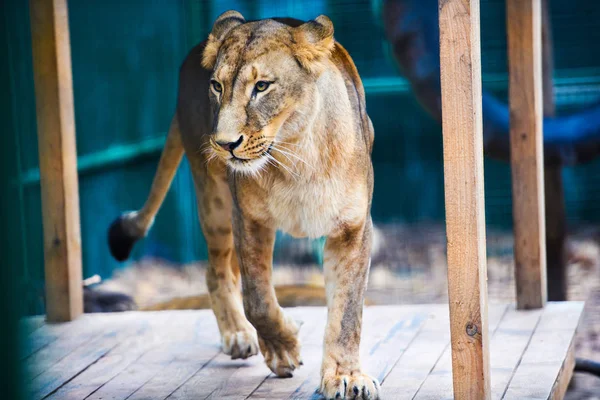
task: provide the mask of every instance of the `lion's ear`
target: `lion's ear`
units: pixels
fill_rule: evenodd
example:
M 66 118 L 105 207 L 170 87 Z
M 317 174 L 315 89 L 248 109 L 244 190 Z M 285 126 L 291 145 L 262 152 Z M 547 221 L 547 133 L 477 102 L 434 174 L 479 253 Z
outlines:
M 223 13 L 216 20 L 213 25 L 212 31 L 209 35 L 208 40 L 203 55 L 202 64 L 205 68 L 210 69 L 214 67 L 219 49 L 225 36 L 234 28 L 246 22 L 243 16 L 239 12 L 231 10 Z
M 332 21 L 326 15 L 321 15 L 314 20 L 309 21 L 293 29 L 294 39 L 295 40 L 294 49 L 295 56 L 300 64 L 306 69 L 311 72 L 317 72 L 321 70 L 321 61 L 329 56 L 334 48 L 335 42 L 333 37 L 334 29 Z

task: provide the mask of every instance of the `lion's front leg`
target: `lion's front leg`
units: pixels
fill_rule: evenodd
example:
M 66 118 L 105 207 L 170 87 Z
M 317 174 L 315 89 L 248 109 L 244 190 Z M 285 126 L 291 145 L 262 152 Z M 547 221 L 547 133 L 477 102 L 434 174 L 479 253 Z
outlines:
M 235 243 L 238 254 L 242 280 L 244 309 L 248 319 L 257 331 L 261 351 L 264 355 L 267 366 L 280 377 L 291 377 L 293 371 L 302 364 L 300 357 L 300 347 L 298 339 L 299 327 L 294 320 L 285 315 L 278 303 L 271 280 L 273 247 L 275 239 L 275 230 L 262 223 L 245 218 L 238 212 L 234 211 L 234 221 Z
M 328 319 L 325 332 L 324 351 L 321 372 L 321 381 L 320 392 L 328 399 L 378 399 L 380 389 L 378 380 L 362 372 L 359 355 L 363 303 L 370 263 L 370 252 L 372 236 L 372 224 L 370 219 L 353 226 L 345 226 L 338 232 L 328 238 L 325 247 L 324 269 L 328 304 Z

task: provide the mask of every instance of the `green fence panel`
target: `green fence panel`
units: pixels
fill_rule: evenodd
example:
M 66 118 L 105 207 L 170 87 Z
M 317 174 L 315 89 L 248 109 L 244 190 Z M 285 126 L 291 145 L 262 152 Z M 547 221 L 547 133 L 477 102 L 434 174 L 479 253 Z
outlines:
M 26 309 L 26 298 L 22 295 L 26 290 L 22 277 L 23 271 L 28 265 L 22 248 L 25 244 L 24 240 L 22 218 L 24 214 L 21 198 L 21 192 L 15 188 L 13 181 L 19 172 L 18 168 L 17 137 L 11 133 L 17 128 L 15 104 L 11 95 L 18 83 L 12 79 L 13 73 L 11 63 L 0 62 L 0 109 L 4 129 L 0 135 L 0 251 L 2 255 L 0 263 L 0 313 L 2 317 L 2 328 L 0 332 L 0 384 L 3 398 L 14 400 L 22 399 L 24 384 L 22 366 L 19 362 L 19 348 L 25 345 L 24 335 L 19 335 L 18 320 Z M 9 45 L 8 31 L 5 27 L 8 14 L 0 14 L 0 46 Z

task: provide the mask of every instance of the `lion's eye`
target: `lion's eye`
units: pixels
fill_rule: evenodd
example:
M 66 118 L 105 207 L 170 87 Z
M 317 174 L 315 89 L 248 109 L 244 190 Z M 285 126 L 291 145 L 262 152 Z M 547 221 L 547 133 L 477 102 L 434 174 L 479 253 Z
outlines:
M 213 88 L 216 92 L 221 93 L 222 91 L 222 85 L 218 82 L 214 80 L 212 80 L 211 83 Z
M 255 86 L 255 90 L 258 92 L 262 92 L 266 90 L 270 85 L 270 83 L 265 81 L 258 81 Z

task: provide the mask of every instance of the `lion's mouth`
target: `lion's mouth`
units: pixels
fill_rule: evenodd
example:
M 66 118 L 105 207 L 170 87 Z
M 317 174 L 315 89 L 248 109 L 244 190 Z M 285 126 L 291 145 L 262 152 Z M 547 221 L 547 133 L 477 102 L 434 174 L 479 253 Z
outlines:
M 246 163 L 263 158 L 264 157 L 268 157 L 271 153 L 273 147 L 273 143 L 270 143 L 266 150 L 265 150 L 256 157 L 252 158 L 243 158 L 235 155 L 233 151 L 235 151 L 233 149 L 229 151 L 231 158 L 227 161 L 231 162 L 238 163 Z
M 274 162 L 270 160 L 272 157 L 271 152 L 276 149 L 276 144 L 272 142 L 268 144 L 263 142 L 262 149 L 258 149 L 254 152 L 247 154 L 247 158 L 243 155 L 234 153 L 235 149 L 230 149 L 227 151 L 223 151 L 215 146 L 213 148 L 217 156 L 224 160 L 225 162 L 232 170 L 252 175 L 256 175 L 263 171 L 266 165 Z M 247 152 L 247 148 L 246 150 L 242 152 Z
M 230 151 L 230 153 L 232 157 L 230 160 L 231 161 L 240 162 L 249 161 L 249 159 L 245 159 L 237 157 L 233 152 L 234 151 Z

